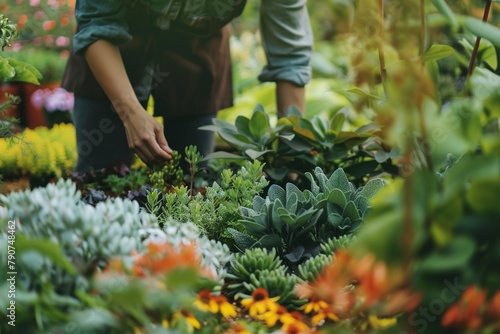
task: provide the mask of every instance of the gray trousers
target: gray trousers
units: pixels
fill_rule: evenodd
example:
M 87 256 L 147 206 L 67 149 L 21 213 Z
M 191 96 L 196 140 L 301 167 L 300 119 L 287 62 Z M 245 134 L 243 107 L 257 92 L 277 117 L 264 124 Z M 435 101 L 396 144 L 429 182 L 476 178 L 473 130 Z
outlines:
M 113 110 L 109 101 L 91 99 L 75 95 L 75 101 L 73 113 L 73 121 L 75 126 L 78 155 L 77 165 L 75 171 L 80 172 L 114 166 L 122 162 L 130 166 L 133 159 L 134 153 L 128 146 L 125 130 L 122 122 L 118 116 Z M 215 132 L 199 130 L 198 128 L 205 125 L 211 125 L 215 114 L 197 116 L 164 118 L 164 130 L 167 141 L 172 149 L 178 151 L 184 156 L 185 147 L 189 145 L 196 145 L 203 157 L 214 151 Z

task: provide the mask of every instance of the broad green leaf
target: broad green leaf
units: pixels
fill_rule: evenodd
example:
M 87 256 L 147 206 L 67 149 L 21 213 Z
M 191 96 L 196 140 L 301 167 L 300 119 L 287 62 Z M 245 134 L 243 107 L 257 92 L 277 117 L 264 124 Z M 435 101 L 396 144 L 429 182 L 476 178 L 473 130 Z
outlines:
M 276 184 L 272 184 L 274 185 L 271 185 L 268 192 L 268 196 L 271 202 L 276 201 L 274 200 L 279 199 L 282 203 L 286 203 L 286 191 L 280 186 Z
M 332 120 L 330 125 L 330 129 L 333 130 L 336 135 L 341 132 L 343 125 L 345 121 L 345 117 L 344 113 L 340 112 L 336 114 L 335 115 Z
M 250 248 L 255 242 L 255 239 L 254 239 L 247 235 L 232 228 L 228 228 L 227 230 L 232 236 L 235 242 L 236 247 L 241 251 L 245 251 L 245 250 Z
M 478 57 L 479 59 L 487 64 L 494 70 L 496 70 L 498 66 L 498 60 L 496 50 L 494 46 L 488 41 L 483 39 L 482 41 L 481 39 L 481 45 Z
M 498 177 L 495 179 L 490 179 L 476 180 L 471 183 L 467 190 L 466 195 L 467 201 L 471 207 L 479 213 L 492 214 L 497 215 L 495 216 L 500 217 L 500 180 Z
M 451 46 L 434 44 L 431 47 L 424 55 L 424 60 L 425 62 L 438 60 L 449 56 L 453 54 L 455 51 Z
M 7 60 L 7 59 L 0 57 L 0 82 L 9 80 L 10 79 L 16 74 L 15 69 L 11 66 Z
M 281 238 L 279 235 L 273 234 L 269 234 L 271 235 L 265 235 L 252 245 L 252 248 L 257 248 L 257 247 L 270 249 L 271 248 L 275 248 L 280 249 L 281 247 Z
M 245 154 L 246 154 L 252 159 L 257 159 L 262 156 L 266 154 L 267 153 L 273 152 L 273 150 L 269 150 L 259 151 L 252 149 L 247 149 L 246 151 L 245 149 Z
M 306 200 L 303 193 L 300 190 L 295 184 L 291 183 L 287 183 L 286 186 L 286 192 L 287 196 L 291 195 L 292 193 L 296 194 L 297 198 L 299 202 L 305 202 Z M 287 200 L 288 202 L 288 199 Z
M 384 187 L 385 183 L 383 179 L 377 178 L 378 179 L 373 179 L 367 182 L 363 187 L 360 193 L 360 195 L 365 197 L 368 199 L 370 199 Z
M 267 114 L 263 111 L 259 110 L 255 110 L 250 120 L 249 125 L 249 129 L 251 134 L 256 138 L 261 138 L 266 132 L 269 127 L 269 118 Z
M 464 27 L 472 33 L 477 36 L 488 40 L 496 46 L 500 46 L 500 29 L 490 24 L 484 22 L 476 18 L 470 17 L 466 17 L 463 22 Z
M 250 120 L 246 117 L 240 115 L 240 116 L 237 117 L 235 121 L 235 125 L 239 132 L 249 137 L 253 136 L 252 135 L 250 131 Z
M 342 168 L 338 168 L 332 175 L 330 178 L 332 184 L 334 188 L 338 188 L 339 189 L 343 192 L 345 193 L 349 191 L 350 187 L 349 182 L 345 173 L 343 169 Z
M 349 217 L 351 220 L 352 221 L 356 220 L 360 218 L 360 215 L 353 201 L 349 201 L 345 207 L 343 214 L 343 217 Z
M 34 84 L 39 85 L 39 81 L 42 77 L 41 73 L 35 68 L 31 65 L 17 60 L 13 58 L 7 58 L 7 60 L 12 67 L 13 67 L 15 71 L 15 75 L 8 80 L 11 81 L 20 81 Z
M 344 209 L 347 204 L 347 200 L 344 194 L 341 190 L 336 188 L 337 189 L 333 189 L 328 198 L 328 201 L 337 205 L 341 208 Z
M 247 158 L 246 157 L 239 155 L 223 151 L 218 151 L 220 152 L 214 152 L 208 155 L 201 160 L 202 161 L 206 161 L 212 159 L 233 159 L 244 160 Z

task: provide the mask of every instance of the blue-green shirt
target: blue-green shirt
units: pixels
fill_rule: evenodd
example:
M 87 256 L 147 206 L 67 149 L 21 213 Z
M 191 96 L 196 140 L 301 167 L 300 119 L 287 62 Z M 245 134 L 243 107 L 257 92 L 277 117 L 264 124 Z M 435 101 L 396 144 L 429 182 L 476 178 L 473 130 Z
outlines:
M 313 39 L 305 0 L 261 0 L 260 15 L 260 22 L 263 45 L 267 59 L 267 64 L 258 78 L 262 81 L 289 81 L 302 86 L 309 82 L 311 75 L 309 63 L 312 52 Z M 162 13 L 179 9 L 173 8 L 180 2 L 173 0 L 78 0 L 76 4 L 76 17 L 78 25 L 78 31 L 74 37 L 74 48 L 76 53 L 82 54 L 88 46 L 98 40 L 103 39 L 118 45 L 129 41 L 133 38 L 129 30 L 130 23 L 127 14 L 132 2 L 141 5 L 148 5 L 151 12 Z M 192 2 L 194 6 L 202 0 L 182 0 L 188 3 Z M 228 0 L 212 0 L 216 2 L 226 1 Z M 161 25 L 162 21 L 158 21 L 155 25 Z

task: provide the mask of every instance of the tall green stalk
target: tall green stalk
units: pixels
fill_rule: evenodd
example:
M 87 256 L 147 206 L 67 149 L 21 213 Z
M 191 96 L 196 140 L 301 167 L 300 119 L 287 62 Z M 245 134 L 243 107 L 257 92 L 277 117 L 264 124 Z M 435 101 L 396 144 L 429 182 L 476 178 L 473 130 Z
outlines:
M 475 65 L 481 39 L 482 38 L 478 36 L 476 39 L 475 45 L 470 59 L 469 64 L 467 75 L 468 79 L 471 76 L 474 70 Z M 482 21 L 487 23 L 491 8 L 492 0 L 487 0 L 486 3 Z

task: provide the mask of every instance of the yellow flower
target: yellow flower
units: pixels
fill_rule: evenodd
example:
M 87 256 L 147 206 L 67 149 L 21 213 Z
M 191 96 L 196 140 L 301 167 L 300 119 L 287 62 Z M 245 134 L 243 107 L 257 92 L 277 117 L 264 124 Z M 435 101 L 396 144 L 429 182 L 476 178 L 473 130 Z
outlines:
M 248 309 L 251 317 L 255 318 L 259 315 L 261 315 L 268 311 L 276 312 L 278 308 L 278 304 L 275 302 L 280 298 L 278 297 L 270 298 L 266 290 L 262 288 L 257 288 L 252 294 L 251 298 L 244 299 L 241 301 L 241 305 Z
M 369 325 L 370 323 L 371 328 L 378 330 L 378 329 L 382 329 L 393 326 L 397 323 L 397 319 L 395 318 L 378 318 L 377 316 L 373 315 L 369 315 L 368 319 Z
M 168 320 L 167 319 L 163 319 L 165 320 L 162 320 L 162 327 L 165 328 L 169 328 L 170 325 Z
M 214 297 L 210 291 L 206 290 L 201 290 L 198 294 L 196 300 L 194 304 L 201 310 L 207 312 L 213 313 L 214 314 L 218 312 L 219 310 L 219 306 L 215 300 L 214 301 Z
M 226 318 L 232 317 L 236 317 L 237 316 L 236 307 L 230 303 L 228 301 L 226 297 L 221 295 L 217 296 L 214 296 L 213 299 L 216 304 L 217 304 L 219 312 Z
M 317 313 L 322 310 L 328 308 L 328 304 L 324 301 L 318 300 L 311 300 L 310 302 L 302 306 L 300 309 L 304 311 L 305 314 L 313 313 L 311 312 Z
M 319 324 L 327 319 L 329 319 L 336 322 L 340 320 L 339 319 L 333 312 L 329 307 L 321 309 L 316 315 L 315 315 L 311 318 L 311 322 L 313 326 L 318 326 Z
M 259 319 L 265 322 L 268 327 L 272 327 L 275 326 L 279 319 L 283 324 L 283 321 L 281 321 L 281 317 L 286 316 L 284 315 L 288 314 L 287 310 L 284 306 L 278 305 L 278 309 L 275 311 L 270 311 L 263 314 L 259 316 Z
M 202 328 L 200 323 L 194 316 L 190 311 L 184 309 L 174 313 L 173 318 L 173 322 L 175 322 L 180 320 L 184 320 L 190 328 L 191 332 L 194 329 L 198 329 Z

